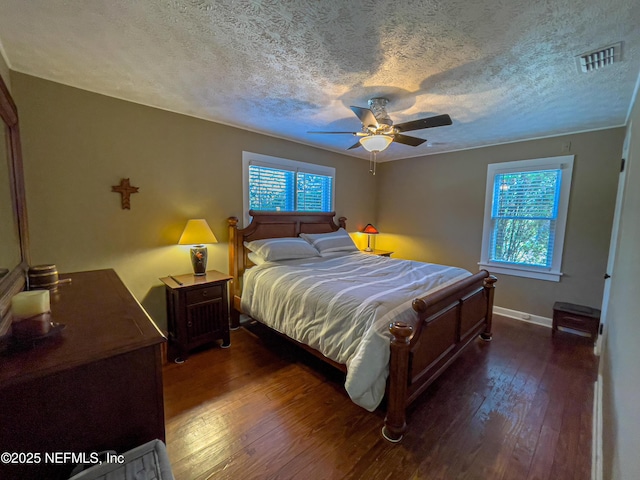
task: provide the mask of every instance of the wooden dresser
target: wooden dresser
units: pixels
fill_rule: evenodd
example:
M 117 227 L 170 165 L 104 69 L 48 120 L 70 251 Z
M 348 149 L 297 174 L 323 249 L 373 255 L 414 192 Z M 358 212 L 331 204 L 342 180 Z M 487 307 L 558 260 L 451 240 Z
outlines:
M 64 275 L 60 278 L 71 278 L 71 283 L 62 285 L 51 296 L 51 309 L 54 322 L 67 325 L 58 336 L 46 339 L 31 349 L 12 353 L 4 352 L 0 357 L 0 452 L 72 452 L 76 453 L 114 450 L 120 453 L 156 438 L 165 440 L 161 353 L 161 346 L 166 340 L 113 270 L 101 270 Z M 0 464 L 0 478 L 41 479 L 63 478 L 70 471 L 66 465 L 41 462 L 28 465 Z

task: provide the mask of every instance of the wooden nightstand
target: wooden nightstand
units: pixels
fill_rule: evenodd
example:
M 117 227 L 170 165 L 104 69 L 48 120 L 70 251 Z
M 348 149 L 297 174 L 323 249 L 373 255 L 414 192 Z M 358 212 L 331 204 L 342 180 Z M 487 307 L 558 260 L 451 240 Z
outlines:
M 170 342 L 177 346 L 180 357 L 183 361 L 190 351 L 196 348 L 218 340 L 222 340 L 222 348 L 230 347 L 229 320 L 229 305 L 227 289 L 227 284 L 232 277 L 217 271 L 213 270 L 200 277 L 190 274 L 166 277 L 159 279 L 166 285 L 166 296 L 169 337 Z
M 391 255 L 395 252 L 391 251 L 390 251 L 374 249 L 373 251 L 369 252 L 362 250 L 363 253 L 380 256 L 387 257 L 391 257 Z

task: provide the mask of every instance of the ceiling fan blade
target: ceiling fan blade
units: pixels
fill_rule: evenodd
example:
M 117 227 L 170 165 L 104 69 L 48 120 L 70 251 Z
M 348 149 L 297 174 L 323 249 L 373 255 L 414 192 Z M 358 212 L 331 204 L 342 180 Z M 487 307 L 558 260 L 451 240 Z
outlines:
M 405 132 L 415 130 L 443 126 L 452 125 L 452 120 L 448 114 L 440 115 L 393 125 L 396 129 L 401 132 Z
M 376 118 L 373 113 L 370 109 L 353 106 L 350 107 L 355 114 L 360 120 L 364 127 L 374 127 L 375 129 L 380 128 Z
M 357 148 L 361 146 L 360 142 L 359 141 L 353 145 L 346 150 L 349 150 Z
M 362 132 L 353 132 L 333 131 L 307 131 L 308 134 L 348 134 L 356 136 L 360 136 L 358 135 Z
M 394 142 L 395 142 L 415 147 L 418 146 L 427 141 L 428 140 L 400 134 L 396 134 L 392 136 L 394 137 Z

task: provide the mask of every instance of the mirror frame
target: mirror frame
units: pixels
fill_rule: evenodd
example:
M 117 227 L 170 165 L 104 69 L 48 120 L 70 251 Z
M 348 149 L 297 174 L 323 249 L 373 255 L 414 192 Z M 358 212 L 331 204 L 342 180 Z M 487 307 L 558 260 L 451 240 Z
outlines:
M 23 165 L 17 108 L 2 77 L 0 75 L 0 114 L 6 129 L 7 135 L 10 190 L 13 200 L 13 210 L 20 241 L 21 260 L 19 264 L 4 277 L 0 281 L 0 336 L 4 336 L 8 331 L 11 323 L 10 310 L 11 297 L 25 288 L 26 282 L 26 272 L 30 261 L 29 248 L 29 237 L 27 225 L 27 220 Z

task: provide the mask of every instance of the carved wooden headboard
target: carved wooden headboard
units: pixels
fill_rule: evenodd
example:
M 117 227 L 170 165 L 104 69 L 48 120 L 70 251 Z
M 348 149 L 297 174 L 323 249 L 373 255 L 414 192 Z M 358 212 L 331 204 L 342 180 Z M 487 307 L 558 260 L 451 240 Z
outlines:
M 247 256 L 248 252 L 243 242 L 269 238 L 296 237 L 301 233 L 327 233 L 346 227 L 346 217 L 340 217 L 337 225 L 334 221 L 335 212 L 271 212 L 250 210 L 249 214 L 252 218 L 251 222 L 246 228 L 238 229 L 238 217 L 229 217 L 229 274 L 233 276 L 231 290 L 233 297 L 233 307 L 240 312 L 239 303 L 242 286 L 241 280 L 245 269 L 252 265 Z

